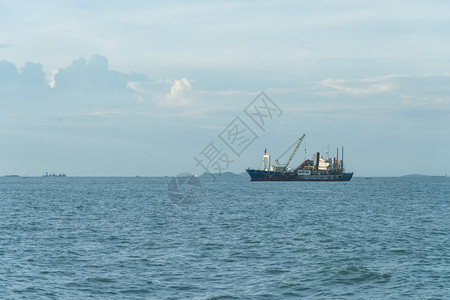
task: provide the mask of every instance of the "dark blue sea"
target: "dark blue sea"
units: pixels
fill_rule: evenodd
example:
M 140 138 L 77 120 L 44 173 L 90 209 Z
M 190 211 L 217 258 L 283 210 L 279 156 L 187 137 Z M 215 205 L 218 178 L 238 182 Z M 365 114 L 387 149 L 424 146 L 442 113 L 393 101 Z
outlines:
M 192 201 L 178 202 L 170 197 L 170 178 L 1 178 L 0 183 L 0 299 L 300 299 L 450 299 L 450 179 L 443 177 L 409 178 L 355 178 L 349 182 L 252 182 L 247 178 L 220 178 L 216 181 L 203 181 L 193 192 L 188 189 L 177 192 L 193 194 Z

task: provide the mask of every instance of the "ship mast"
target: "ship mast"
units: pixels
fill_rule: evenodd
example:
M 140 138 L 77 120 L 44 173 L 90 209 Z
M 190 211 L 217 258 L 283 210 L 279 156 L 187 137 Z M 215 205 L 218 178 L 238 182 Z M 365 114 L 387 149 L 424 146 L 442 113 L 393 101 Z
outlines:
M 327 153 L 326 151 L 327 155 L 327 161 L 329 158 L 329 153 L 330 143 L 328 140 L 327 147 Z

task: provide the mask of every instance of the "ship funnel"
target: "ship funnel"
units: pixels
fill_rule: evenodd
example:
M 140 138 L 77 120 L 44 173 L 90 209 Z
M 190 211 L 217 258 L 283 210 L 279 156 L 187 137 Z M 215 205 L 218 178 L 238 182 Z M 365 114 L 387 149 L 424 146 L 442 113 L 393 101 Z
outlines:
M 320 152 L 317 152 L 316 154 L 316 158 L 315 167 L 317 171 L 319 167 L 320 156 Z

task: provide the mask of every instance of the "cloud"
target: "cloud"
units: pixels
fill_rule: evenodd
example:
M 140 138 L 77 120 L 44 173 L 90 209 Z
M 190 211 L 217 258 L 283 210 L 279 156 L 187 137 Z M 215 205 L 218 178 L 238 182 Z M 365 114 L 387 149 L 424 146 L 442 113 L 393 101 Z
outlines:
M 172 106 L 176 106 L 185 105 L 189 103 L 188 97 L 187 93 L 191 90 L 191 85 L 189 81 L 185 78 L 183 78 L 178 80 L 178 79 L 174 80 L 169 93 L 165 96 L 165 101 L 168 105 Z
M 110 70 L 108 64 L 107 58 L 97 54 L 91 57 L 87 62 L 85 58 L 80 58 L 76 60 L 67 68 L 60 68 L 54 76 L 54 86 L 56 90 L 84 91 L 87 92 L 107 92 L 130 91 L 129 82 L 139 82 L 146 81 L 147 77 L 145 75 L 136 73 L 124 73 L 117 71 Z
M 0 48 L 8 48 L 12 46 L 10 44 L 0 43 Z
M 143 82 L 148 80 L 145 75 L 133 72 L 129 73 L 125 73 L 108 69 L 108 59 L 100 55 L 94 55 L 87 62 L 85 58 L 80 58 L 72 62 L 70 66 L 62 68 L 50 75 L 44 72 L 43 67 L 40 63 L 26 62 L 25 66 L 19 71 L 13 63 L 5 61 L 0 61 L 0 86 L 8 86 L 12 88 L 25 87 L 32 89 L 37 87 L 46 88 L 54 87 L 58 91 L 62 91 L 69 92 L 74 91 L 79 92 L 102 92 L 133 91 L 128 84 L 131 82 Z M 20 92 L 23 90 L 17 89 L 16 92 Z
M 139 82 L 131 81 L 127 83 L 128 88 L 134 91 L 135 93 L 134 97 L 138 99 L 141 102 L 146 101 L 155 102 L 161 106 L 180 106 L 188 104 L 191 95 L 187 93 L 192 90 L 190 81 L 185 78 L 172 80 L 161 79 L 154 81 L 147 81 Z
M 22 68 L 20 76 L 22 86 L 32 86 L 49 87 L 49 85 L 46 79 L 46 75 L 44 71 L 43 70 L 43 66 L 39 63 L 37 63 L 27 62 L 23 68 Z
M 0 61 L 0 87 L 3 87 L 3 89 L 16 90 L 16 92 L 22 92 L 24 87 L 34 92 L 37 88 L 42 89 L 49 88 L 46 78 L 46 74 L 43 70 L 43 66 L 39 63 L 27 62 L 23 68 L 19 72 L 14 64 L 10 62 L 4 61 Z
M 18 79 L 18 75 L 19 75 L 16 67 L 13 63 L 5 61 L 0 61 L 0 86 L 11 85 L 9 84 L 14 84 L 16 83 Z
M 5 109 L 29 111 L 65 111 L 112 108 L 116 109 L 138 104 L 142 99 L 142 93 L 132 88 L 134 83 L 148 82 L 147 76 L 134 72 L 126 73 L 109 69 L 107 58 L 100 55 L 94 55 L 88 60 L 81 58 L 74 60 L 69 66 L 60 68 L 52 72 L 46 73 L 42 64 L 33 62 L 26 62 L 23 67 L 17 68 L 12 62 L 0 61 L 0 101 Z
M 141 101 L 152 101 L 161 106 L 170 106 L 172 107 L 189 105 L 196 106 L 200 105 L 202 106 L 207 105 L 210 111 L 215 104 L 223 104 L 223 99 L 241 99 L 238 97 L 250 97 L 247 99 L 251 99 L 257 95 L 260 91 L 230 90 L 200 90 L 195 88 L 192 84 L 193 80 L 185 77 L 176 80 L 160 79 L 154 81 L 138 82 L 129 82 L 128 87 L 137 93 L 141 97 Z M 230 100 L 225 103 L 230 105 Z
M 320 95 L 329 97 L 346 96 L 359 97 L 363 98 L 368 97 L 378 97 L 391 98 L 399 100 L 404 104 L 421 105 L 441 105 L 450 103 L 450 74 L 443 73 L 441 74 L 407 75 L 395 75 L 381 76 L 363 79 L 346 80 L 342 79 L 329 79 L 321 81 L 314 89 L 314 93 Z
M 371 95 L 381 93 L 385 93 L 391 91 L 393 87 L 388 77 L 375 77 L 377 78 L 361 79 L 352 80 L 336 79 L 328 79 L 321 81 L 320 86 L 322 90 L 320 94 L 328 96 L 339 95 Z

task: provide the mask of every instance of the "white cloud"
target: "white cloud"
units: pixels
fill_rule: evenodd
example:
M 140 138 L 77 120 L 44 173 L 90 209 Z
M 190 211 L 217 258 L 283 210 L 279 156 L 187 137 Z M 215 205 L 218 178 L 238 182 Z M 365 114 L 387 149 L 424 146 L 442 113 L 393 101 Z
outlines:
M 315 94 L 328 97 L 348 96 L 364 98 L 377 96 L 386 99 L 393 99 L 400 100 L 402 104 L 415 105 L 445 105 L 449 103 L 450 95 L 450 74 L 446 73 L 440 74 L 406 75 L 395 75 L 381 76 L 369 78 L 348 80 L 342 79 L 329 79 L 321 81 L 314 89 Z
M 58 70 L 53 70 L 51 71 L 45 74 L 47 75 L 45 76 L 46 80 L 51 88 L 54 88 L 55 86 L 55 76 L 58 72 Z
M 178 79 L 174 80 L 169 93 L 165 96 L 165 103 L 171 106 L 176 106 L 185 105 L 189 103 L 191 101 L 189 101 L 187 93 L 191 90 L 191 85 L 188 79 L 184 78 L 180 79 Z
M 381 93 L 385 93 L 393 90 L 394 88 L 391 81 L 389 76 L 385 77 L 378 77 L 366 79 L 347 80 L 341 79 L 328 79 L 321 81 L 320 86 L 322 90 L 319 94 L 328 96 L 332 96 L 341 94 L 358 95 L 372 95 Z
M 142 82 L 135 82 L 131 81 L 127 83 L 127 87 L 136 92 L 141 93 L 145 93 L 148 91 L 143 87 Z
M 436 98 L 430 97 L 419 97 L 415 98 L 415 97 L 405 95 L 401 95 L 402 100 L 402 104 L 416 106 L 438 106 L 450 104 L 450 95 L 446 98 L 442 98 L 440 97 Z
M 184 77 L 176 80 L 160 79 L 154 81 L 134 82 L 128 82 L 127 87 L 135 92 L 134 96 L 139 102 L 146 101 L 154 102 L 161 106 L 170 106 L 174 107 L 179 106 L 183 106 L 192 102 L 192 95 L 197 92 L 193 90 L 191 83 L 193 81 Z

